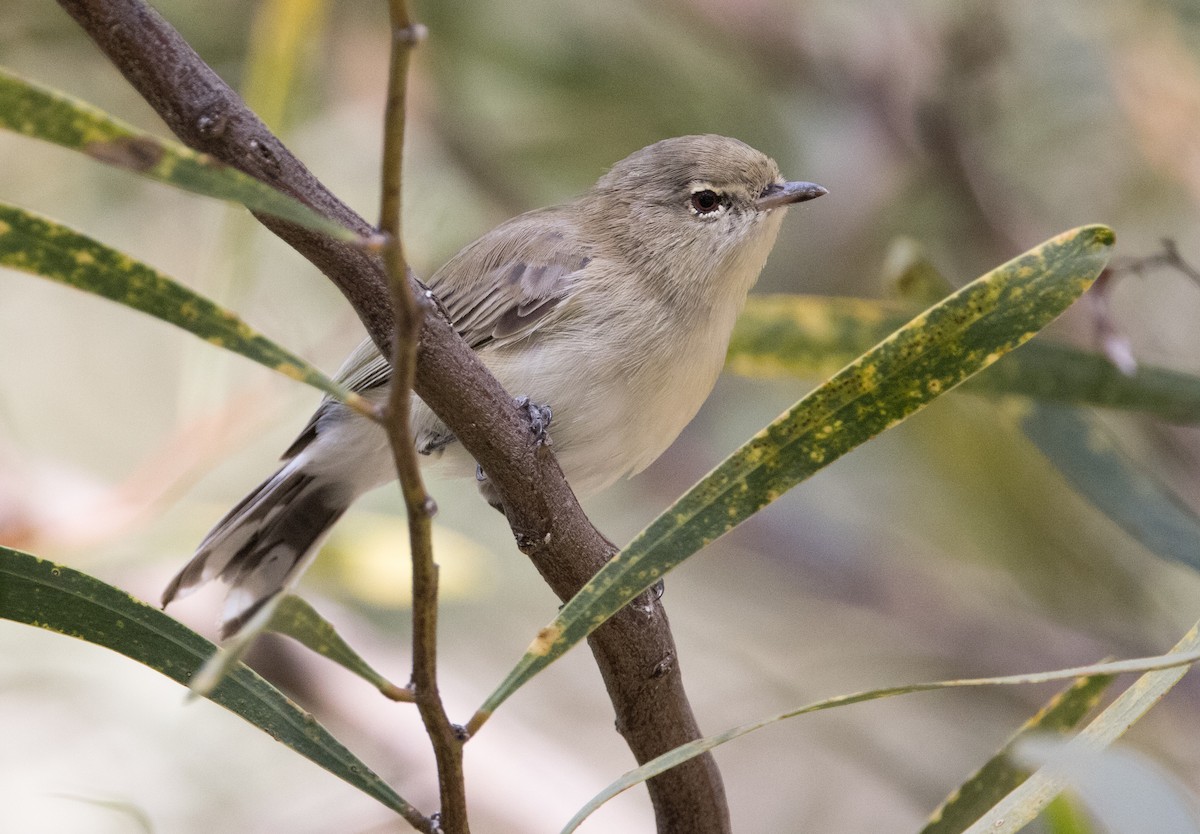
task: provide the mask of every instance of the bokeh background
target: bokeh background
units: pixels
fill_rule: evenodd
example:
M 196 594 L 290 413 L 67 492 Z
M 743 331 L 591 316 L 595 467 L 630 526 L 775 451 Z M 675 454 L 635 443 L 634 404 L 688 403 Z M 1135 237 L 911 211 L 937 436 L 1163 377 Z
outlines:
M 1186 1 L 1021 0 L 999 3 L 934 0 L 673 0 L 669 2 L 496 0 L 416 5 L 432 36 L 414 61 L 405 204 L 408 249 L 423 274 L 501 219 L 582 191 L 617 158 L 664 136 L 710 131 L 739 137 L 775 157 L 788 177 L 821 182 L 831 194 L 791 211 L 760 290 L 877 297 L 890 242 L 908 235 L 958 284 L 1056 233 L 1092 221 L 1116 228 L 1121 256 L 1148 255 L 1165 235 L 1200 261 L 1200 11 Z M 695 711 L 710 732 L 832 694 L 897 683 L 1047 669 L 1167 649 L 1197 617 L 1200 589 L 1195 572 L 1160 560 L 1078 496 L 992 401 L 954 394 L 826 470 L 668 577 L 665 594 Z M 70 564 L 153 601 L 212 521 L 268 472 L 319 396 L 145 317 L 22 274 L 0 271 L 0 542 Z M 17 832 L 406 831 L 380 807 L 214 705 L 185 702 L 177 685 L 116 655 L 50 633 L 0 622 L 0 830 Z M 909 832 L 1054 691 L 1043 687 L 921 694 L 798 719 L 718 751 L 739 831 Z M 0 199 L 47 214 L 117 247 L 236 309 L 262 331 L 331 371 L 362 334 L 347 304 L 314 269 L 236 209 L 144 182 L 54 147 L 0 134 Z M 320 0 L 161 0 L 156 5 L 333 190 L 366 217 L 374 216 L 387 45 L 385 4 Z M 631 765 L 589 655 L 579 648 L 512 699 L 467 750 L 476 831 L 555 832 L 578 806 Z M 434 482 L 445 598 L 441 622 L 443 691 L 454 716 L 465 717 L 495 685 L 557 605 L 470 483 Z M 385 488 L 344 521 L 302 589 L 373 663 L 405 682 L 408 628 L 398 494 Z M 383 702 L 365 683 L 279 639 L 257 651 L 256 662 L 420 808 L 435 806 L 432 761 L 411 707 Z M 727 376 L 677 444 L 645 473 L 586 504 L 599 528 L 623 543 L 733 448 L 803 394 L 815 380 L 761 381 Z M 0 13 L 0 63 L 154 131 L 166 130 L 56 5 L 39 0 L 6 0 Z M 1142 362 L 1198 372 L 1200 289 L 1175 271 L 1123 278 L 1109 295 L 1109 313 Z M 1123 742 L 1193 789 L 1200 787 L 1199 688 L 1189 678 Z M 1189 428 L 1109 414 L 1104 425 L 1189 506 L 1197 506 L 1198 436 Z M 585 831 L 650 831 L 649 803 L 638 789 L 604 809 Z M 206 590 L 171 612 L 210 634 L 220 595 Z M 1050 335 L 1089 347 L 1095 339 L 1091 318 L 1076 309 Z

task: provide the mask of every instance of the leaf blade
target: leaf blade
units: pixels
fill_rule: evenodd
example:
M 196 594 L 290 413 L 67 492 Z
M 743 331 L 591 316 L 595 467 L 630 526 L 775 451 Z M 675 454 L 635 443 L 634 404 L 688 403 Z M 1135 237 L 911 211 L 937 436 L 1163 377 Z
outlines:
M 183 329 L 216 346 L 235 352 L 286 376 L 312 386 L 343 401 L 365 414 L 373 414 L 373 408 L 361 397 L 323 374 L 318 369 L 256 332 L 234 314 L 144 264 L 93 239 L 49 219 L 10 205 L 0 203 L 0 265 L 42 277 L 110 300 L 152 316 Z
M 1136 411 L 1177 423 L 1200 422 L 1200 377 L 1140 363 L 1132 375 L 1123 374 L 1102 355 L 1035 339 L 963 384 L 962 390 L 983 395 L 1016 395 L 1027 399 L 997 413 L 1017 424 L 1076 491 L 1138 541 L 1158 555 L 1200 570 L 1200 517 L 1138 460 L 1124 453 L 1098 416 L 1076 406 L 1089 406 Z M 832 373 L 831 363 L 839 363 L 915 309 L 903 302 L 859 299 L 780 295 L 751 297 L 729 352 L 729 369 L 750 376 L 813 376 Z
M 1039 450 L 1057 469 L 1070 486 L 1134 539 L 1159 556 L 1200 571 L 1200 516 L 1142 463 L 1123 451 L 1118 442 L 1093 413 L 1048 403 L 1035 403 L 1017 416 L 1018 425 Z
M 193 674 L 217 647 L 164 613 L 99 580 L 75 570 L 0 546 L 0 618 L 35 626 L 111 649 L 186 686 Z M 420 814 L 311 717 L 245 665 L 238 665 L 208 697 L 298 753 L 408 819 L 423 819 Z
M 911 302 L 854 298 L 791 295 L 751 295 L 734 331 L 727 359 L 727 370 L 744 376 L 762 378 L 823 378 L 831 375 L 919 312 L 919 307 Z M 1065 403 L 1144 412 L 1176 423 L 1200 422 L 1200 377 L 1141 363 L 1133 375 L 1124 375 L 1100 354 L 1036 338 L 964 383 L 962 390 L 983 395 L 1012 394 Z
M 97 160 L 194 193 L 240 203 L 250 209 L 277 217 L 347 242 L 358 242 L 363 239 L 358 234 L 323 216 L 305 204 L 259 180 L 177 142 L 160 138 L 125 123 L 87 103 L 37 84 L 0 68 L 0 126 L 22 135 L 47 141 L 85 154 Z
M 328 659 L 367 681 L 386 697 L 398 701 L 413 701 L 414 697 L 411 691 L 388 680 L 367 663 L 340 635 L 335 628 L 308 603 L 300 597 L 288 594 L 283 597 L 266 624 L 267 629 L 294 639 L 315 653 Z
M 1103 663 L 1054 671 L 985 678 L 963 679 L 906 685 L 863 691 L 821 700 L 762 719 L 750 722 L 715 735 L 689 742 L 663 754 L 628 772 L 613 782 L 582 807 L 562 830 L 561 834 L 570 834 L 592 813 L 610 799 L 630 788 L 688 760 L 728 742 L 778 722 L 817 712 L 901 695 L 957 688 L 1038 684 L 1052 681 L 1114 675 L 1137 671 L 1153 670 L 1148 674 L 1182 674 L 1193 664 L 1200 662 L 1200 643 L 1186 646 L 1181 643 L 1166 655 Z
M 1079 750 L 1103 750 L 1122 735 L 1168 692 L 1187 673 L 1189 666 L 1180 666 L 1146 672 L 1139 678 L 1071 741 L 1070 746 Z M 1014 834 L 1031 821 L 1062 791 L 1065 779 L 1043 766 L 967 829 L 964 834 Z M 1196 623 L 1172 649 L 1172 653 L 1195 653 L 1200 647 L 1200 623 Z
M 1115 678 L 1112 674 L 1081 677 L 1073 685 L 1059 693 L 1042 709 L 1022 726 L 995 755 L 953 792 L 931 815 L 929 821 L 919 834 L 957 834 L 977 819 L 996 802 L 1028 777 L 1029 771 L 1014 760 L 1013 750 L 1020 741 L 1040 732 L 1064 732 L 1073 728 L 1095 707 L 1104 691 Z
M 1093 225 L 1062 234 L 976 280 L 911 321 L 811 393 L 741 447 L 647 527 L 562 608 L 554 621 L 542 630 L 513 670 L 478 710 L 468 727 L 476 730 L 509 695 L 672 568 L 838 457 L 898 422 L 1030 338 L 1082 294 L 1104 267 L 1115 237 L 1110 229 Z

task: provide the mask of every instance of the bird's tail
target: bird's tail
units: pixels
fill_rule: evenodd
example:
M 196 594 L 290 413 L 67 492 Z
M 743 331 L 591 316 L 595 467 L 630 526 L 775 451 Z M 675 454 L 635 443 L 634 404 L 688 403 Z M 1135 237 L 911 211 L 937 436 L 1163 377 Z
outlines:
M 210 579 L 221 579 L 230 586 L 219 627 L 222 639 L 239 631 L 257 613 L 296 580 L 316 552 L 319 542 L 359 494 L 357 489 L 305 471 L 303 454 L 287 461 L 276 473 L 257 487 L 216 524 L 199 546 L 194 556 L 165 589 L 162 600 L 163 607 L 175 599 L 182 598 Z

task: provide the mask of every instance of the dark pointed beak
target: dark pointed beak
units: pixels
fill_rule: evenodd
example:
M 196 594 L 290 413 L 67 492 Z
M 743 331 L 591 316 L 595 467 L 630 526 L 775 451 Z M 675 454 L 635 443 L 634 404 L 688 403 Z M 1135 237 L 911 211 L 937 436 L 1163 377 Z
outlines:
M 762 192 L 755 202 L 756 209 L 766 210 L 795 203 L 811 200 L 828 193 L 827 189 L 819 185 L 808 182 L 786 182 L 771 184 Z

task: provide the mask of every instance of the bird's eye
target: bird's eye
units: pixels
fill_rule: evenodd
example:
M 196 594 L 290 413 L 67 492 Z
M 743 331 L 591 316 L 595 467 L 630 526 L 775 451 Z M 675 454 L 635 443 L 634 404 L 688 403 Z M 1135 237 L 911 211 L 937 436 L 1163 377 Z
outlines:
M 694 212 L 700 215 L 706 215 L 711 214 L 721 208 L 722 204 L 721 197 L 714 191 L 707 189 L 695 191 L 691 196 L 690 201 L 691 208 Z

